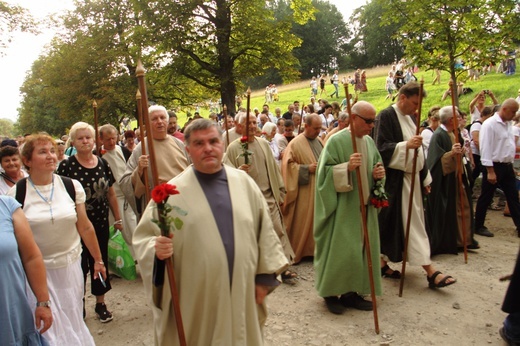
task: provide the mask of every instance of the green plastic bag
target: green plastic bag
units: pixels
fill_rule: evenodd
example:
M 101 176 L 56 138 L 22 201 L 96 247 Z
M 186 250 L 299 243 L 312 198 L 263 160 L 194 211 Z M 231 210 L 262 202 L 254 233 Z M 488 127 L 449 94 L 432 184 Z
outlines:
M 135 262 L 129 250 L 127 245 L 122 236 L 121 232 L 118 230 L 114 232 L 114 228 L 112 225 L 109 231 L 108 254 L 108 264 L 110 272 L 127 280 L 135 280 L 137 276 Z

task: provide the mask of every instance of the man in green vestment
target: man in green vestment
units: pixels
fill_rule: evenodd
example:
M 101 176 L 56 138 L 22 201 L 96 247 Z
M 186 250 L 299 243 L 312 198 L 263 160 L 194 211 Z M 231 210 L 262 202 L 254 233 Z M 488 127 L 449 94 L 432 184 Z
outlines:
M 315 254 L 314 261 L 316 276 L 316 287 L 320 296 L 324 298 L 329 311 L 336 314 L 341 314 L 347 306 L 362 310 L 372 310 L 372 302 L 363 299 L 361 295 L 371 294 L 370 289 L 368 262 L 364 246 L 363 227 L 360 210 L 359 183 L 355 171 L 359 166 L 364 203 L 366 207 L 367 223 L 373 267 L 374 286 L 376 295 L 381 295 L 381 277 L 378 265 L 380 256 L 379 230 L 376 208 L 369 202 L 370 192 L 376 181 L 384 179 L 385 173 L 381 157 L 372 139 L 369 135 L 373 127 L 376 113 L 375 108 L 368 102 L 360 101 L 352 107 L 350 122 L 354 122 L 354 135 L 356 139 L 358 153 L 354 153 L 350 129 L 345 129 L 330 137 L 319 159 L 317 172 L 314 223 Z

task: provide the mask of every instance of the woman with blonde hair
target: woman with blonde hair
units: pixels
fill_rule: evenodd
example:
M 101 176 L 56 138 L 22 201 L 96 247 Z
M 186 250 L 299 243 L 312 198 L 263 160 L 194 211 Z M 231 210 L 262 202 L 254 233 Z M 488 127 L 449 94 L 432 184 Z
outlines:
M 112 172 L 108 163 L 103 159 L 94 155 L 93 151 L 95 144 L 93 127 L 85 122 L 77 122 L 72 126 L 69 134 L 70 139 L 77 151 L 76 154 L 61 162 L 57 171 L 62 176 L 78 179 L 86 192 L 86 198 L 85 205 L 88 218 L 94 227 L 103 263 L 108 263 L 109 217 L 109 208 L 115 219 L 114 227 L 122 232 L 123 226 L 119 211 L 116 194 L 113 187 L 114 179 Z M 107 309 L 104 299 L 105 294 L 111 289 L 110 281 L 103 282 L 95 279 L 95 267 L 99 260 L 84 246 L 82 254 L 82 266 L 84 277 L 84 283 L 86 284 L 87 275 L 90 271 L 91 283 L 91 292 L 96 298 L 95 313 L 102 323 L 112 321 L 112 314 Z

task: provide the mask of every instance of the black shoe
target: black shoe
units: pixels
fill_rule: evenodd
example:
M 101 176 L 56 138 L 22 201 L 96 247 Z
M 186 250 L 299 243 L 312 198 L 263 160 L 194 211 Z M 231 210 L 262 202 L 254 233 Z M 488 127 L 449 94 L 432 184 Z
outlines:
M 373 310 L 373 305 L 371 301 L 366 300 L 355 292 L 350 292 L 345 294 L 341 295 L 340 300 L 344 307 L 351 307 L 355 309 L 366 311 L 370 311 Z
M 107 310 L 105 303 L 96 303 L 95 310 L 96 313 L 101 322 L 104 323 L 111 321 L 113 318 L 112 314 Z
M 83 298 L 83 320 L 87 319 L 86 318 L 86 314 L 85 303 L 85 298 Z
M 515 341 L 510 339 L 505 332 L 504 327 L 503 327 L 499 329 L 499 333 L 502 338 L 506 343 L 509 346 L 520 346 L 520 342 Z
M 331 313 L 335 314 L 340 315 L 345 311 L 345 307 L 343 305 L 340 301 L 338 297 L 334 296 L 329 296 L 331 297 L 324 297 L 325 302 L 328 309 Z
M 494 235 L 489 229 L 484 226 L 475 231 L 475 235 L 476 234 L 483 236 L 490 237 L 494 237 Z

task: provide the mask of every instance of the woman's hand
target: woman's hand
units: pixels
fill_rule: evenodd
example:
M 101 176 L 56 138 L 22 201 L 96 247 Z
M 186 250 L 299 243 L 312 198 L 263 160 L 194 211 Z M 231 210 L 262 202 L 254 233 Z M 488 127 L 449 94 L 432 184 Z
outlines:
M 46 332 L 51 326 L 53 321 L 52 312 L 50 307 L 46 307 L 40 306 L 41 307 L 36 307 L 35 314 L 35 323 L 37 330 L 38 328 L 41 334 L 42 334 Z M 41 327 L 42 325 L 43 323 L 43 327 Z

